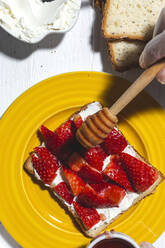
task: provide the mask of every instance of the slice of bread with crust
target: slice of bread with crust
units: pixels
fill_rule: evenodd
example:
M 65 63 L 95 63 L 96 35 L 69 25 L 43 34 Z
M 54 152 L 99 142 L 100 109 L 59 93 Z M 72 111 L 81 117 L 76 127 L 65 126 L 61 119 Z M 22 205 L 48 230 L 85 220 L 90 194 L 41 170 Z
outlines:
M 115 70 L 122 72 L 134 67 L 137 67 L 139 64 L 139 58 L 144 48 L 146 43 L 141 41 L 129 41 L 123 40 L 119 41 L 115 40 L 117 41 L 108 41 L 108 47 L 111 60 Z
M 67 202 L 52 189 L 57 185 L 54 181 L 50 186 L 46 185 L 46 186 L 51 188 L 50 189 L 55 195 L 72 214 L 74 219 L 78 222 L 84 234 L 90 237 L 95 237 L 102 231 L 111 223 L 131 207 L 147 196 L 151 194 L 155 191 L 156 188 L 164 178 L 164 177 L 161 172 L 160 172 L 155 168 L 159 175 L 157 179 L 150 188 L 148 188 L 145 192 L 141 193 L 137 193 L 127 192 L 119 207 L 111 207 L 100 209 L 96 208 L 97 212 L 101 215 L 102 213 L 107 218 L 103 219 L 102 219 L 96 224 L 89 229 L 87 229 L 79 217 L 77 213 L 74 208 L 73 203 L 71 204 L 65 203 Z M 99 102 L 94 102 L 84 106 L 77 112 L 71 116 L 71 120 L 77 117 L 77 115 L 80 115 L 83 120 L 84 121 L 87 117 L 87 116 L 92 114 L 100 110 L 102 107 Z M 40 179 L 35 170 L 33 167 L 31 156 L 30 155 L 24 165 L 25 170 L 26 170 L 35 177 L 39 180 L 41 180 Z M 144 161 L 150 166 L 135 150 L 132 146 L 128 144 L 123 151 L 124 152 L 130 154 L 135 157 L 144 162 Z M 58 177 L 60 176 L 60 172 L 61 174 L 62 172 L 60 167 L 58 170 Z M 111 155 L 106 155 L 110 158 Z M 41 145 L 44 146 L 43 142 Z
M 148 41 L 152 38 L 154 27 L 160 13 L 162 9 L 165 5 L 165 0 L 148 0 L 144 1 L 138 0 L 107 0 L 105 5 L 102 26 L 103 34 L 106 39 L 121 39 L 126 38 L 136 40 Z

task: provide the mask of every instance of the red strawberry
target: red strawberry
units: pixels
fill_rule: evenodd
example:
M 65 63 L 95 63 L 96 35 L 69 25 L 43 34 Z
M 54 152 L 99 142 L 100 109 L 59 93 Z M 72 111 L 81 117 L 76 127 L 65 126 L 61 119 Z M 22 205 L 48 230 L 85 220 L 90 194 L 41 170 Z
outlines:
M 69 190 L 69 189 L 66 183 L 64 182 L 62 182 L 58 184 L 54 189 L 58 194 L 60 196 L 68 203 L 71 204 L 73 201 L 73 197 Z
M 62 145 L 61 140 L 59 140 L 58 135 L 52 131 L 50 130 L 46 127 L 42 125 L 41 128 L 41 132 L 44 138 L 45 143 L 47 147 L 52 153 L 57 154 L 58 154 L 58 152 L 60 149 Z
M 99 184 L 93 184 L 92 186 L 97 193 L 104 198 L 104 201 L 107 202 L 108 206 L 118 206 L 119 204 L 126 194 L 126 191 L 122 188 L 116 185 L 109 183 L 103 182 L 105 183 Z
M 127 171 L 130 178 L 135 188 L 138 192 L 143 192 L 146 190 L 155 182 L 159 175 L 157 171 L 155 169 L 148 165 L 144 162 L 130 155 L 125 153 L 121 153 L 120 156 L 120 158 L 123 163 L 123 165 Z
M 117 206 L 124 197 L 126 193 L 124 189 L 116 185 L 108 183 L 100 183 L 96 184 L 92 184 L 91 186 L 87 185 L 84 188 L 84 189 L 79 195 L 77 199 L 80 203 L 88 207 L 96 207 L 100 208 L 105 207 L 110 207 Z
M 98 196 L 100 195 L 91 187 L 92 186 L 86 185 L 83 190 L 78 196 L 77 201 L 82 205 L 88 207 L 105 207 L 105 202 L 102 196 Z
M 83 167 L 79 170 L 77 174 L 86 182 L 89 183 L 98 183 L 102 181 L 103 181 L 103 175 L 98 171 L 90 166 L 85 166 Z
M 74 195 L 77 196 L 83 189 L 85 185 L 84 181 L 78 176 L 77 175 L 75 172 L 69 169 L 65 168 L 63 168 L 64 174 L 71 188 Z
M 123 135 L 120 132 L 114 128 L 110 133 L 107 138 L 105 138 L 104 142 L 102 144 L 103 149 L 109 154 L 117 154 L 123 151 L 126 146 L 127 146 L 127 142 Z
M 89 229 L 100 221 L 100 216 L 97 211 L 96 209 L 90 208 L 86 208 L 82 206 L 77 202 L 74 202 L 73 204 L 77 214 L 86 228 Z
M 103 166 L 104 160 L 107 156 L 107 155 L 100 146 L 96 146 L 93 148 L 88 149 L 90 150 L 84 150 L 82 153 L 83 156 L 90 165 L 100 171 L 101 171 Z
M 57 128 L 55 132 L 59 135 L 58 136 L 60 139 L 63 145 L 64 144 L 65 144 L 71 141 L 72 141 L 73 138 L 76 130 L 74 125 L 73 120 L 69 120 L 67 121 Z
M 118 155 L 112 155 L 111 158 L 111 160 L 109 164 L 106 168 L 103 173 L 111 179 L 119 184 L 129 191 L 134 191 L 129 181 L 126 173 L 121 164 L 121 162 Z
M 75 151 L 69 158 L 68 163 L 69 167 L 73 170 L 77 172 L 78 171 L 83 167 L 89 164 L 77 153 Z
M 75 120 L 73 120 L 75 125 L 77 129 L 80 128 L 83 122 L 83 121 L 80 115 L 78 115 L 73 119 Z
M 41 132 L 43 136 L 47 147 L 52 153 L 57 155 L 60 159 L 64 160 L 68 158 L 72 151 L 70 144 L 73 142 L 74 138 L 75 130 L 76 130 L 74 124 L 72 120 L 68 120 L 59 127 L 57 128 L 55 132 L 50 131 L 49 129 L 44 126 L 41 126 Z
M 73 153 L 71 157 L 69 158 L 68 163 L 69 167 L 74 171 L 76 171 L 78 176 L 79 176 L 86 182 L 91 183 L 95 183 L 99 182 L 103 180 L 103 175 L 98 171 L 90 166 L 77 152 Z
M 49 151 L 46 147 L 38 147 L 34 148 L 35 153 L 37 153 L 37 154 L 44 163 L 45 163 L 52 168 L 54 168 L 54 171 L 56 168 L 56 170 L 60 167 L 60 163 L 56 157 L 50 152 Z
M 52 167 L 52 164 L 47 164 L 42 160 L 39 158 L 34 154 L 32 154 L 32 161 L 34 169 L 36 170 L 42 181 L 46 184 L 51 184 L 56 175 L 57 167 L 53 165 Z

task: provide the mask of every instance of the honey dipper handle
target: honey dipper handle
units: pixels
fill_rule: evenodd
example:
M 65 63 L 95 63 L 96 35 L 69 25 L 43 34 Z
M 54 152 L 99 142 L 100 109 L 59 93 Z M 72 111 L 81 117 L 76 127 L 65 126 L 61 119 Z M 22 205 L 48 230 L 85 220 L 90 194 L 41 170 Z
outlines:
M 162 61 L 152 66 L 144 71 L 130 87 L 124 92 L 121 96 L 109 109 L 109 110 L 112 114 L 116 115 L 129 103 L 148 85 L 155 77 L 162 68 L 165 67 L 165 61 Z

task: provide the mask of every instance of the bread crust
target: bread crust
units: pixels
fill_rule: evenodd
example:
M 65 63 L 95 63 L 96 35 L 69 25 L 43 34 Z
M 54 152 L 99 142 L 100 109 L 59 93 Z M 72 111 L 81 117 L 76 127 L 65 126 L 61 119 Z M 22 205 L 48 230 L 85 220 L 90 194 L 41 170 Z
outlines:
M 119 214 L 114 218 L 106 221 L 106 223 L 103 223 L 95 229 L 93 229 L 87 230 L 83 224 L 81 220 L 77 214 L 70 206 L 66 205 L 64 200 L 57 194 L 55 193 L 51 187 L 50 188 L 63 205 L 65 208 L 69 210 L 69 211 L 73 216 L 78 223 L 85 235 L 89 237 L 95 237 L 108 226 L 115 220 L 123 213 L 128 210 L 128 209 L 124 211 Z M 134 200 L 134 201 L 131 207 L 136 204 L 141 200 L 147 196 L 153 193 L 158 185 L 162 182 L 164 178 L 163 174 L 151 165 L 149 166 L 151 166 L 158 171 L 159 175 L 158 179 L 155 182 L 148 190 L 140 194 L 138 198 Z M 35 175 L 32 163 L 31 156 L 29 156 L 29 157 L 24 164 L 24 168 L 31 174 L 34 176 L 36 176 Z M 77 112 L 73 114 L 70 118 L 76 117 L 80 112 L 80 111 L 85 110 L 88 106 L 90 104 L 86 104 L 88 105 L 85 105 Z M 134 149 L 136 153 L 137 158 L 141 159 L 141 160 L 146 162 L 144 158 L 137 153 L 135 149 Z M 148 162 L 147 163 L 148 165 Z

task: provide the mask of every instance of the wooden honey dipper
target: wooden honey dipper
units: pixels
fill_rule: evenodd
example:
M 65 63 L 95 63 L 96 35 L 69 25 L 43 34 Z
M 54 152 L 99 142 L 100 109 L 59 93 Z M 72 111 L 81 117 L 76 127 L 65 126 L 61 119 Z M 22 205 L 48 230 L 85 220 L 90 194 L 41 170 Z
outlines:
M 77 131 L 76 136 L 78 141 L 86 148 L 90 148 L 95 146 L 103 142 L 103 141 L 108 135 L 117 123 L 118 121 L 116 115 L 129 103 L 151 82 L 162 68 L 165 67 L 165 62 L 161 60 L 161 62 L 155 64 L 149 68 L 144 71 L 137 79 L 120 97 L 109 109 L 106 107 L 96 113 L 92 115 L 87 117 L 87 118 L 80 128 Z

